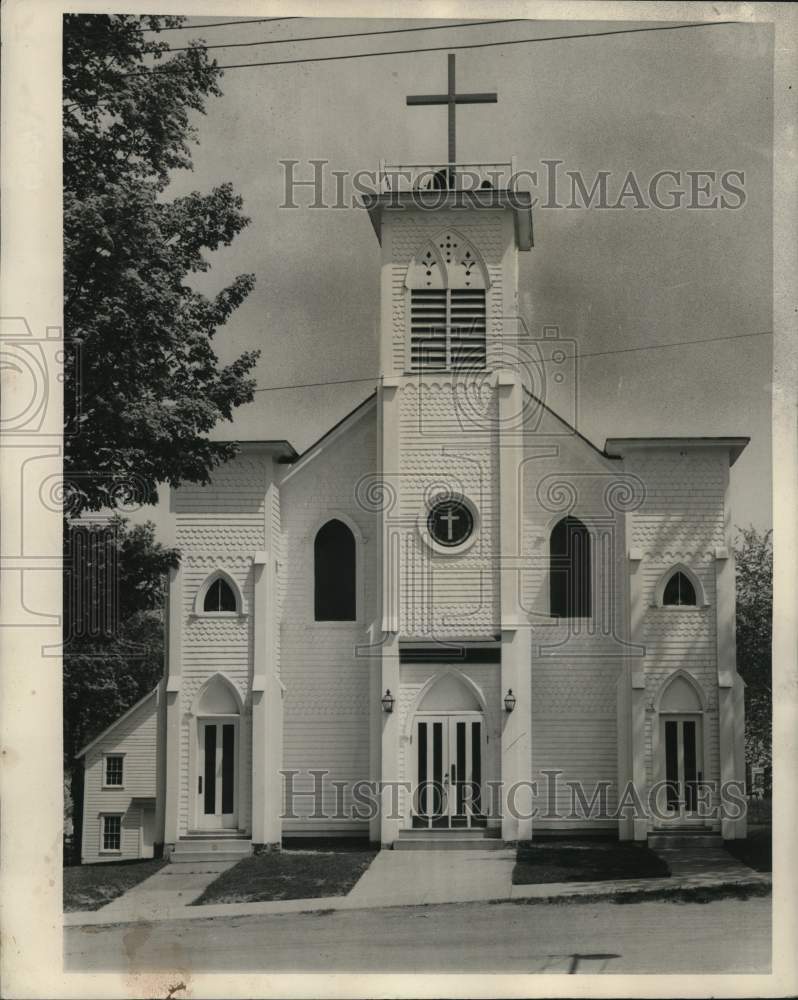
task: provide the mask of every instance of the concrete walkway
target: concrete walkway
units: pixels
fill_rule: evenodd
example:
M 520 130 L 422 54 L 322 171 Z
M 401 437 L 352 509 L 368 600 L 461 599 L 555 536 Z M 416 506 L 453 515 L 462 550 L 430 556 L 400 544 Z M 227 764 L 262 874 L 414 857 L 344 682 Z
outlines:
M 771 875 L 759 873 L 731 859 L 734 867 L 698 874 L 674 874 L 670 877 L 591 882 L 511 885 L 511 877 L 515 856 L 515 851 L 465 851 L 459 852 L 381 851 L 348 896 L 195 906 L 188 905 L 229 864 L 169 865 L 124 895 L 96 911 L 64 914 L 64 926 L 80 926 L 271 915 L 308 912 L 352 910 L 447 903 L 509 901 L 551 901 L 591 897 L 608 897 L 631 893 L 655 894 L 664 891 L 732 886 L 753 888 L 771 885 Z M 169 873 L 169 868 L 195 868 L 194 872 Z
M 382 850 L 348 895 L 347 902 L 353 908 L 412 905 L 452 902 L 486 900 L 509 897 L 512 883 L 512 874 L 516 859 L 516 849 L 507 850 L 409 851 Z
M 735 858 L 721 846 L 709 847 L 692 846 L 673 848 L 657 848 L 654 852 L 667 863 L 673 876 L 679 877 L 701 875 L 716 875 L 734 879 L 749 876 L 752 869 Z
M 65 923 L 72 923 L 68 918 L 75 916 L 102 916 L 101 923 L 144 922 L 161 919 L 164 912 L 180 912 L 201 895 L 205 888 L 236 862 L 232 861 L 222 862 L 213 861 L 209 862 L 183 862 L 166 864 L 162 868 L 98 910 L 76 914 L 65 914 Z

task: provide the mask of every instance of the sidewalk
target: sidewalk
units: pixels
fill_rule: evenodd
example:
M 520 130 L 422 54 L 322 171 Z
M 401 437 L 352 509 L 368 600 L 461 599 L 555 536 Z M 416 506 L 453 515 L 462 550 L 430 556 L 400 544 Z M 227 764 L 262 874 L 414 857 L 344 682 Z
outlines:
M 347 896 L 196 906 L 187 905 L 201 894 L 206 885 L 229 865 L 221 862 L 216 872 L 207 871 L 212 866 L 168 865 L 124 895 L 98 910 L 64 914 L 64 926 L 79 926 L 235 917 L 470 902 L 535 901 L 588 897 L 607 897 L 625 893 L 644 893 L 727 886 L 754 887 L 771 885 L 771 875 L 759 873 L 737 862 L 701 873 L 674 873 L 672 877 L 591 882 L 511 885 L 515 850 L 499 851 L 425 852 L 381 851 L 368 870 Z M 169 873 L 170 868 L 199 868 L 203 871 Z

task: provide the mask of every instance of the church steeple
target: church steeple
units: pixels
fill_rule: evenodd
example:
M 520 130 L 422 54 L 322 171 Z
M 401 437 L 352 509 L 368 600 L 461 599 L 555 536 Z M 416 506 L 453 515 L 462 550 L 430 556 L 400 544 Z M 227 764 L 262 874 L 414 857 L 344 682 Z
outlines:
M 531 195 L 512 190 L 513 159 L 503 162 L 461 163 L 457 162 L 456 105 L 498 102 L 496 92 L 457 93 L 454 54 L 448 54 L 448 92 L 407 96 L 408 106 L 439 105 L 447 107 L 447 159 L 445 163 L 380 164 L 378 193 L 363 199 L 382 247 L 381 372 L 392 377 L 440 372 L 483 373 L 502 367 L 502 327 L 517 316 L 517 252 L 529 250 L 532 244 Z

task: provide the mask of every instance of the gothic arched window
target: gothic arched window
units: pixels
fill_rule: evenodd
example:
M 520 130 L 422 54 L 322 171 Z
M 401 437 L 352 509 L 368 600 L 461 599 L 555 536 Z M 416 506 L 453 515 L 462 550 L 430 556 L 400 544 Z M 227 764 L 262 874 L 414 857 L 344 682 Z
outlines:
M 332 519 L 323 525 L 316 534 L 314 545 L 314 615 L 316 621 L 355 621 L 357 616 L 356 599 L 356 545 L 355 538 L 350 528 L 339 519 Z
M 566 516 L 555 525 L 550 538 L 550 615 L 554 617 L 576 617 L 589 618 L 592 614 L 591 574 L 591 545 L 589 531 L 578 518 Z
M 666 583 L 663 593 L 662 602 L 663 606 L 696 606 L 697 602 L 695 587 L 686 574 L 680 571 L 675 571 Z
M 415 372 L 446 370 L 483 370 L 487 363 L 486 340 L 487 307 L 486 294 L 490 284 L 487 270 L 475 248 L 456 231 L 445 231 L 427 243 L 418 253 L 408 268 L 406 285 L 409 290 L 409 338 L 408 361 L 409 370 Z
M 207 588 L 203 600 L 203 611 L 212 613 L 225 612 L 234 612 L 238 610 L 236 597 L 232 587 L 223 577 L 219 576 L 214 579 Z

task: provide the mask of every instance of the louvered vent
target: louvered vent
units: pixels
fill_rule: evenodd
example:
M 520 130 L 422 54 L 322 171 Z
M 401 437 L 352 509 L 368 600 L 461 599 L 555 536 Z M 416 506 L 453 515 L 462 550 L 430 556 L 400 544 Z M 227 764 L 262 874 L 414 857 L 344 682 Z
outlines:
M 465 289 L 437 290 L 411 290 L 411 370 L 415 372 L 442 370 L 483 369 L 486 364 L 486 302 L 484 290 Z
M 450 363 L 452 369 L 483 369 L 486 364 L 486 307 L 484 290 L 462 289 L 451 289 L 450 293 Z
M 439 370 L 447 368 L 447 290 L 412 290 L 411 295 L 411 370 L 418 372 Z

